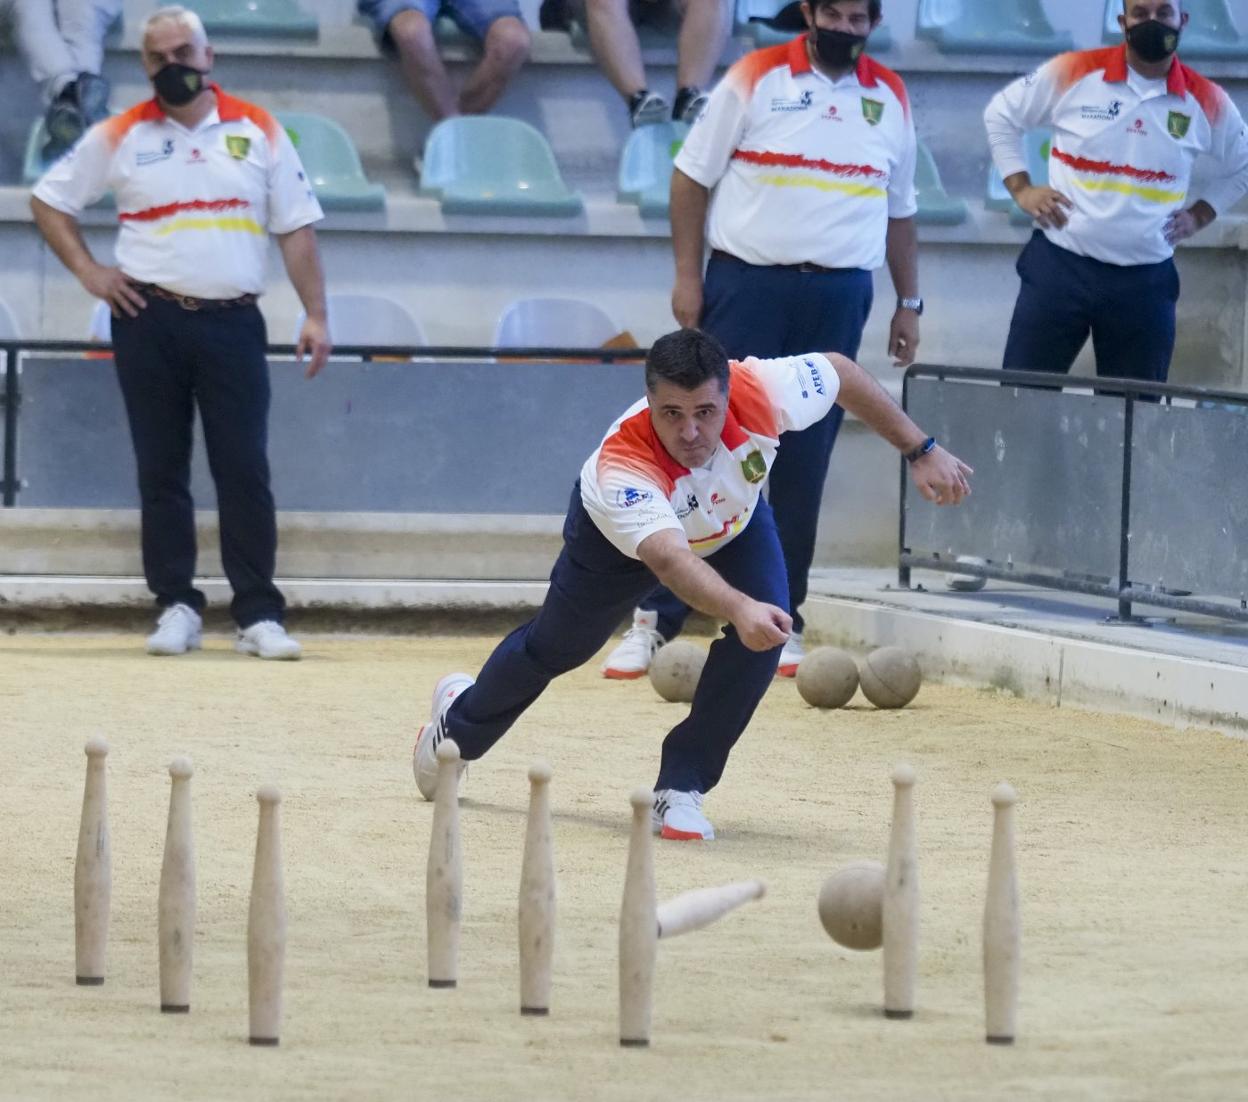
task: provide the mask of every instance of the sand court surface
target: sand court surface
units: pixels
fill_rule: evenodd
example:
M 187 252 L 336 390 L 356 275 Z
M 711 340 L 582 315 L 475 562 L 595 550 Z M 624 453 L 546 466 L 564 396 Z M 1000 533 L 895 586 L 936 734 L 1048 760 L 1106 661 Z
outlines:
M 617 922 L 625 865 L 630 789 L 654 781 L 661 737 L 686 709 L 660 701 L 648 683 L 606 683 L 593 665 L 559 680 L 490 756 L 470 769 L 461 806 L 466 881 L 458 990 L 426 988 L 424 882 L 431 807 L 416 794 L 411 746 L 439 674 L 480 666 L 495 637 L 305 637 L 305 661 L 280 665 L 237 656 L 223 635 L 187 658 L 149 659 L 136 635 L 26 635 L 0 638 L 0 725 L 4 767 L 0 844 L 0 1097 L 78 1099 L 436 1098 L 441 1099 L 1248 1099 L 1248 741 L 1032 704 L 996 693 L 927 685 L 905 711 L 877 712 L 859 694 L 846 711 L 815 712 L 790 681 L 774 684 L 705 807 L 720 836 L 713 844 L 656 844 L 659 900 L 688 889 L 759 876 L 769 894 L 710 929 L 660 944 L 651 1049 L 622 1051 L 617 1044 Z M 824 935 L 815 908 L 822 879 L 854 859 L 885 859 L 891 802 L 890 768 L 901 760 L 915 765 L 922 906 L 917 1018 L 908 1023 L 883 1020 L 881 954 L 844 951 Z M 247 1046 L 246 926 L 259 785 L 281 788 L 289 933 L 285 1021 L 280 1049 Z M 1009 1050 L 984 1045 L 980 934 L 992 818 L 990 791 L 1003 778 L 1016 786 L 1023 959 L 1018 1045 Z M 519 1017 L 516 910 L 530 761 L 551 762 L 559 917 L 551 1018 Z M 190 755 L 200 890 L 190 1015 L 158 1013 L 156 903 L 169 791 L 168 761 Z M 73 871 L 88 736 L 106 736 L 114 889 L 106 985 L 74 986 Z

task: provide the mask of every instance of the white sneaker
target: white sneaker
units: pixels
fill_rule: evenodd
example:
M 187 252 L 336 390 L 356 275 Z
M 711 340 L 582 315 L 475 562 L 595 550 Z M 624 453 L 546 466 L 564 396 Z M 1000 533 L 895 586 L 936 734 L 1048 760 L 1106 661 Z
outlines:
M 433 691 L 430 722 L 421 727 L 413 751 L 413 771 L 419 792 L 428 801 L 432 801 L 436 794 L 438 766 L 436 751 L 438 746 L 445 737 L 445 716 L 453 701 L 466 689 L 475 683 L 473 678 L 464 673 L 452 673 L 439 680 Z M 462 776 L 468 764 L 461 761 L 459 771 Z
M 777 671 L 778 676 L 788 678 L 796 677 L 798 667 L 805 656 L 805 651 L 801 633 L 794 631 L 790 636 L 782 650 Z
M 149 655 L 166 656 L 182 655 L 189 650 L 201 649 L 202 644 L 202 617 L 188 605 L 177 603 L 166 608 L 158 619 L 156 631 L 147 638 L 146 648 Z
M 645 675 L 655 654 L 665 641 L 657 629 L 658 612 L 635 609 L 632 627 L 625 634 L 622 641 L 611 651 L 602 668 L 603 676 L 608 679 L 625 680 L 637 679 Z
M 713 826 L 701 812 L 704 796 L 699 792 L 684 792 L 669 789 L 656 792 L 652 813 L 652 829 L 664 839 L 673 840 L 713 840 L 715 836 Z
M 300 644 L 288 635 L 284 627 L 275 621 L 266 620 L 258 622 L 238 631 L 235 647 L 237 652 L 271 660 L 296 660 L 301 657 L 302 649 Z

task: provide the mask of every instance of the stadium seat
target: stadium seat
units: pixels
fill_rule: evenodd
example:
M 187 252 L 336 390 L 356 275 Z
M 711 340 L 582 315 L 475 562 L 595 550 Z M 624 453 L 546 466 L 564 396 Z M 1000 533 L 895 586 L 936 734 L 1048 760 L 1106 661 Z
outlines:
M 326 297 L 331 340 L 338 346 L 372 346 L 401 348 L 427 346 L 428 340 L 420 322 L 401 304 L 383 296 L 371 294 L 330 294 Z M 296 344 L 307 314 L 300 310 L 295 324 L 292 342 Z
M 1051 145 L 1051 132 L 1047 127 L 1026 132 L 1024 139 L 1024 147 L 1030 178 L 1036 186 L 1048 186 L 1049 180 L 1048 162 Z M 1006 189 L 1000 173 L 994 164 L 990 166 L 985 206 L 991 210 L 1009 213 L 1012 222 L 1019 224 L 1029 224 L 1033 220 L 1019 208 Z
M 685 123 L 669 122 L 661 124 L 639 127 L 630 134 L 621 155 L 618 183 L 618 198 L 621 203 L 637 205 L 643 217 L 667 218 L 669 213 L 669 192 L 674 158 L 687 136 L 689 127 Z
M 385 205 L 385 190 L 382 185 L 370 183 L 365 177 L 357 151 L 345 130 L 335 122 L 322 116 L 305 113 L 284 112 L 277 115 L 278 120 L 290 136 L 321 204 L 327 210 L 350 211 L 383 210 Z
M 0 340 L 14 340 L 20 338 L 15 319 L 9 307 L 4 301 L 0 299 Z
M 1206 58 L 1236 60 L 1248 60 L 1248 27 L 1237 27 L 1229 0 L 1184 0 L 1183 8 L 1190 16 L 1189 23 L 1183 34 L 1180 46 L 1180 55 L 1189 58 Z M 1118 23 L 1118 17 L 1123 11 L 1121 0 L 1106 0 L 1104 40 L 1107 44 L 1119 44 L 1123 39 L 1123 33 Z
M 535 128 L 519 120 L 497 116 L 471 116 L 446 119 L 431 130 L 425 145 L 421 178 L 421 194 L 438 199 L 447 214 L 543 216 L 575 216 L 583 211 L 583 200 L 565 185 L 547 141 Z
M 770 26 L 768 22 L 784 9 L 792 5 L 793 0 L 737 0 L 734 32 L 737 36 L 747 39 L 758 49 L 787 42 L 801 32 L 801 27 L 796 26 L 780 28 Z M 893 42 L 888 26 L 880 26 L 870 36 L 869 53 L 879 53 L 891 49 Z
M 600 307 L 580 299 L 552 298 L 527 298 L 514 301 L 505 308 L 498 321 L 493 344 L 498 348 L 598 348 L 620 334 L 620 328 Z
M 33 186 L 52 164 L 44 160 L 42 153 L 47 137 L 42 117 L 32 122 L 23 157 L 22 180 L 24 185 Z M 115 203 L 110 191 L 92 206 L 97 207 L 110 207 Z
M 199 14 L 210 37 L 215 35 L 288 39 L 316 39 L 320 33 L 317 19 L 303 10 L 294 0 L 188 0 L 187 6 Z
M 915 179 L 918 207 L 917 220 L 920 224 L 937 225 L 957 225 L 967 220 L 969 212 L 966 202 L 950 196 L 945 190 L 934 159 L 928 147 L 921 142 L 918 144 Z
M 1048 18 L 1040 0 L 920 0 L 917 33 L 933 41 L 942 52 L 965 53 L 1053 54 L 1073 49 L 1073 38 L 1068 31 L 1056 32 Z
M 111 344 L 111 328 L 112 314 L 108 303 L 102 300 L 98 300 L 93 309 L 88 326 L 87 340 L 105 344 Z

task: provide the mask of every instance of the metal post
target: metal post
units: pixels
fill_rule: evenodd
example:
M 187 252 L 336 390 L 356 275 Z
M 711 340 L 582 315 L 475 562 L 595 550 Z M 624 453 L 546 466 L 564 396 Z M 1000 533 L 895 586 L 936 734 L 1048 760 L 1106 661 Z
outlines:
M 1121 507 L 1120 514 L 1119 582 L 1118 619 L 1128 621 L 1133 620 L 1131 599 L 1123 596 L 1130 588 L 1130 516 L 1133 436 L 1135 397 L 1129 393 L 1124 396 L 1124 446 Z
M 5 433 L 4 437 L 2 489 L 3 507 L 10 508 L 16 506 L 16 498 L 19 487 L 16 464 L 19 396 L 17 355 L 14 346 L 6 346 L 0 349 L 4 357 L 4 397 L 3 401 Z
M 906 462 L 903 456 L 900 461 L 899 520 L 899 551 L 898 584 L 900 589 L 907 590 L 911 587 L 911 569 L 904 559 L 907 550 L 906 543 L 906 497 L 907 491 Z M 907 411 L 910 375 L 908 371 L 903 377 L 901 404 L 903 412 Z

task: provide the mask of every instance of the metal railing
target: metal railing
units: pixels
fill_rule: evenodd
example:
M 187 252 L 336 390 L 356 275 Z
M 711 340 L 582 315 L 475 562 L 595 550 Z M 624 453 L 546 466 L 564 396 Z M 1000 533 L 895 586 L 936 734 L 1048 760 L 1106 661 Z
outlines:
M 1248 593 L 1206 590 L 1203 597 L 1180 591 L 1188 587 L 1144 583 L 1133 577 L 1133 549 L 1140 532 L 1133 529 L 1133 519 L 1139 508 L 1135 476 L 1138 412 L 1144 403 L 1152 410 L 1191 404 L 1196 415 L 1209 408 L 1227 408 L 1248 414 L 1248 394 L 1219 389 L 1127 380 L 915 364 L 904 373 L 902 407 L 912 410 L 915 385 L 919 380 L 934 380 L 943 384 L 977 384 L 1017 396 L 1020 392 L 1079 393 L 1122 403 L 1121 493 L 1117 508 L 1117 578 L 1090 577 L 1071 562 L 1072 569 L 1034 568 L 1022 555 L 1018 566 L 1012 556 L 1003 561 L 976 554 L 975 542 L 957 548 L 958 554 L 942 554 L 929 548 L 914 548 L 913 511 L 930 507 L 917 496 L 902 461 L 898 582 L 909 589 L 912 568 L 948 572 L 1112 599 L 1117 602 L 1118 620 L 1137 621 L 1131 612 L 1135 603 L 1167 609 L 1248 622 Z M 1238 468 L 1216 471 L 1222 480 L 1208 489 L 1212 512 L 1223 500 L 1241 516 L 1248 498 L 1248 478 L 1236 478 Z M 954 451 L 995 426 L 976 424 L 941 440 Z M 1180 532 L 1167 534 L 1178 540 L 1200 537 L 1200 533 Z M 1191 495 L 1196 489 L 1189 485 L 1175 485 L 1174 493 Z M 1226 518 L 1210 515 L 1208 533 Z M 963 553 L 988 561 L 963 561 Z M 991 471 L 978 471 L 978 478 L 991 477 Z M 1019 516 L 1024 518 L 1026 505 L 1020 505 Z

